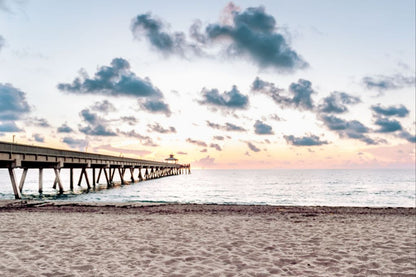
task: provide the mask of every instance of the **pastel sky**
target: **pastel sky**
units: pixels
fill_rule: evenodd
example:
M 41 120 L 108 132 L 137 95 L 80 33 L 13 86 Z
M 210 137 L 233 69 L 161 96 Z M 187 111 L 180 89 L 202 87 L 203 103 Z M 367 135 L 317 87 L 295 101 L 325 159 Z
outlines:
M 44 146 L 156 160 L 161 160 L 174 153 L 181 163 L 191 163 L 193 168 L 413 168 L 415 163 L 415 0 L 389 1 L 376 0 L 324 1 L 297 0 L 293 1 L 192 1 L 34 0 L 18 1 L 0 0 L 0 140 Z

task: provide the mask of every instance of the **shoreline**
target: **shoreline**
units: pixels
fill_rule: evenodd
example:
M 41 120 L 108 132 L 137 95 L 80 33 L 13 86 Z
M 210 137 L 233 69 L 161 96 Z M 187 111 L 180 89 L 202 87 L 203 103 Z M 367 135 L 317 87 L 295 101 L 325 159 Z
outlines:
M 304 206 L 270 205 L 250 205 L 228 204 L 192 204 L 156 202 L 133 202 L 128 203 L 106 202 L 90 202 L 60 201 L 48 200 L 44 201 L 38 200 L 0 200 L 0 212 L 11 211 L 63 212 L 119 212 L 132 213 L 137 212 L 160 213 L 219 213 L 223 212 L 239 214 L 261 214 L 292 213 L 316 215 L 321 214 L 345 215 L 350 214 L 409 215 L 416 216 L 416 207 L 370 207 L 336 206 Z

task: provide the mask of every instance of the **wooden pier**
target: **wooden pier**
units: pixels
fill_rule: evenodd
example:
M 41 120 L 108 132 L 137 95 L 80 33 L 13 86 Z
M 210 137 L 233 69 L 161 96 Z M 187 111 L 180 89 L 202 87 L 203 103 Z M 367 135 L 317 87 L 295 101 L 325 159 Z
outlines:
M 128 180 L 132 182 L 140 181 L 181 174 L 190 174 L 190 164 L 182 164 L 162 162 L 105 155 L 84 152 L 65 150 L 27 145 L 3 142 L 0 142 L 0 168 L 7 168 L 8 170 L 14 194 L 16 199 L 21 198 L 26 176 L 29 169 L 35 169 L 39 170 L 39 193 L 43 192 L 43 169 L 53 169 L 56 177 L 52 188 L 58 188 L 59 193 L 64 193 L 64 187 L 61 180 L 60 173 L 61 169 L 70 169 L 70 178 L 69 189 L 74 190 L 74 169 L 82 169 L 78 181 L 79 187 L 84 179 L 88 189 L 94 188 L 103 178 L 108 187 L 112 185 L 116 172 L 117 172 L 123 185 Z M 22 168 L 23 170 L 19 183 L 17 182 L 14 170 L 16 168 Z M 92 171 L 92 177 L 91 182 L 86 171 L 88 170 Z M 126 171 L 130 173 L 127 177 L 125 175 Z M 134 177 L 137 173 L 137 179 Z

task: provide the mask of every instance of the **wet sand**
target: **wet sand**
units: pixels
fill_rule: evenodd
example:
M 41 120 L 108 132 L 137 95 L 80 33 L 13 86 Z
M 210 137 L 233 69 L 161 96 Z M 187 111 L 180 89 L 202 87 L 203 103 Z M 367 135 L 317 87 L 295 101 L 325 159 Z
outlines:
M 32 201 L 0 201 L 0 276 L 245 276 L 416 276 L 416 213 L 414 208 L 304 207 L 215 205 L 189 205 L 148 203 L 124 204 L 97 204 Z

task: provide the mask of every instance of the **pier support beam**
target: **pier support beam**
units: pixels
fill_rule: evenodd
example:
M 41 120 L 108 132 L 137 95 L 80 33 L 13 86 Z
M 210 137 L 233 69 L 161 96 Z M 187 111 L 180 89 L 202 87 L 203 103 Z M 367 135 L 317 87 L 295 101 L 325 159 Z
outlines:
M 23 171 L 20 182 L 19 187 L 20 194 L 22 192 L 24 184 L 28 170 L 28 168 L 24 168 Z
M 13 189 L 15 197 L 15 199 L 21 199 L 21 195 L 20 191 L 17 186 L 16 181 L 14 170 L 13 168 L 8 168 L 8 170 L 9 174 Z
M 123 168 L 118 168 L 119 176 L 120 176 L 121 184 L 123 185 L 125 184 L 124 177 L 125 169 Z
M 94 189 L 96 186 L 96 181 L 95 176 L 96 178 L 95 174 L 96 176 L 95 168 L 92 168 L 92 184 Z
M 109 178 L 109 174 L 107 172 L 106 168 L 103 168 L 103 169 L 105 176 L 107 184 L 107 187 L 111 186 L 111 183 Z M 110 172 L 110 169 L 109 170 Z
M 90 189 L 91 189 L 90 183 L 88 177 L 86 170 L 86 168 L 82 168 L 78 184 L 78 186 L 81 186 L 82 178 L 84 175 L 87 184 L 87 188 Z
M 134 175 L 134 167 L 131 167 L 130 170 L 131 177 L 131 181 L 134 183 L 135 182 Z
M 140 165 L 139 170 L 139 176 L 138 174 L 139 181 L 143 181 L 142 171 L 142 167 Z
M 72 192 L 74 188 L 73 184 L 74 184 L 73 180 L 74 182 L 73 175 L 73 168 L 70 168 L 70 189 Z
M 59 187 L 59 191 L 61 195 L 64 191 L 60 176 L 60 170 L 56 168 L 54 168 L 54 172 L 55 172 L 56 179 L 55 179 Z
M 43 168 L 39 168 L 39 187 L 38 191 L 41 195 L 43 192 Z

